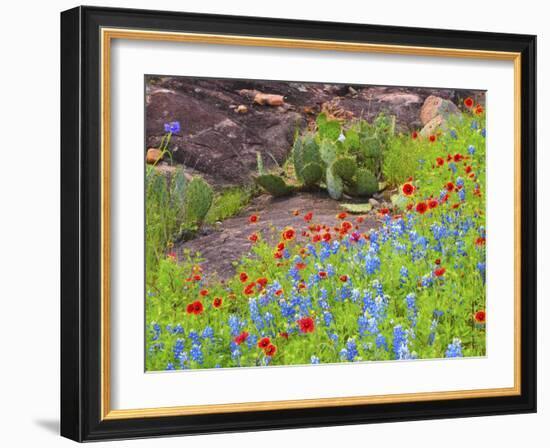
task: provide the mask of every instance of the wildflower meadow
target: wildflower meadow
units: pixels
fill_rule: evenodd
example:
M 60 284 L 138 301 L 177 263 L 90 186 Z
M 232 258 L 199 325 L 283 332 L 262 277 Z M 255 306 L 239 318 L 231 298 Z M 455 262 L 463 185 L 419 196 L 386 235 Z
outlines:
M 375 120 L 331 116 L 328 112 L 318 114 L 311 127 L 295 132 L 292 155 L 276 171 L 265 168 L 266 160 L 258 159 L 256 184 L 219 192 L 198 175 L 188 176 L 185 167 L 177 167 L 167 182 L 154 162 L 146 167 L 146 370 L 150 371 L 388 361 L 459 358 L 485 356 L 486 320 L 485 273 L 486 269 L 485 186 L 485 110 L 470 98 L 462 98 L 459 112 L 428 134 L 419 130 L 397 131 L 390 115 L 381 113 Z M 209 273 L 200 251 L 174 250 L 179 241 L 192 241 L 209 222 L 219 225 L 236 215 L 244 219 L 249 249 L 235 256 L 232 273 L 224 278 Z M 293 224 L 260 226 L 267 219 L 262 212 L 246 209 L 252 198 L 280 201 L 315 191 L 340 207 L 331 222 L 319 217 L 315 208 L 288 209 Z M 165 161 L 171 163 L 170 142 L 172 134 L 186 127 L 183 122 L 166 122 L 166 135 L 159 146 Z M 380 206 L 370 199 L 375 192 L 388 199 Z

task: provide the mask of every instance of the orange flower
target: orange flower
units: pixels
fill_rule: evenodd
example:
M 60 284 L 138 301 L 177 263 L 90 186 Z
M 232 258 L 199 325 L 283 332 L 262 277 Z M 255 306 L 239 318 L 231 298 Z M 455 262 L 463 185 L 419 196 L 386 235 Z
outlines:
M 249 216 L 248 220 L 250 224 L 251 223 L 255 223 L 258 222 L 259 218 L 258 215 L 252 214 L 254 215 Z
M 292 214 L 294 215 L 292 216 L 299 216 L 300 212 L 299 210 L 293 210 Z
M 252 242 L 252 243 L 256 243 L 257 242 L 259 238 L 257 234 L 255 233 L 252 234 L 248 236 L 248 240 Z
M 342 212 L 337 215 L 337 219 L 343 220 L 347 218 L 348 214 L 346 212 Z
M 245 282 L 248 280 L 248 276 L 245 272 L 241 272 L 239 276 L 240 281 L 244 283 Z
M 432 143 L 436 141 L 436 136 L 434 135 L 430 135 L 429 137 L 429 141 Z
M 414 194 L 415 188 L 411 183 L 405 183 L 402 187 L 402 191 L 405 196 L 410 196 Z
M 313 212 L 309 212 L 305 215 L 304 216 L 304 221 L 306 222 L 310 222 L 313 217 Z
M 204 289 L 200 290 L 199 294 L 204 297 L 205 295 L 206 297 L 209 293 L 208 289 Z
M 347 282 L 348 278 L 348 276 L 346 275 L 342 275 L 339 277 L 342 282 Z
M 271 357 L 272 357 L 276 354 L 277 350 L 277 348 L 275 345 L 271 344 L 265 348 L 264 351 L 265 355 Z
M 477 105 L 474 111 L 476 115 L 481 115 L 484 111 L 483 107 L 481 105 Z
M 301 270 L 305 269 L 307 266 L 306 264 L 302 262 L 297 262 L 299 263 L 296 263 L 295 267 L 297 268 L 295 269 Z
M 222 304 L 223 301 L 221 297 L 217 297 L 213 300 L 212 304 L 214 308 L 220 308 Z
M 477 323 L 484 324 L 486 321 L 486 313 L 484 310 L 480 310 L 475 313 L 474 318 Z

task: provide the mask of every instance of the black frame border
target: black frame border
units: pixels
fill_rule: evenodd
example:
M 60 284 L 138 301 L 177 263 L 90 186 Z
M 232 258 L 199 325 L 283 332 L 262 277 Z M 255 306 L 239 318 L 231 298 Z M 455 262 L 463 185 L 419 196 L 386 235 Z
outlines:
M 61 435 L 79 442 L 97 440 L 325 426 L 536 412 L 536 268 L 536 36 L 526 35 L 292 20 L 81 6 L 61 13 L 61 354 Z M 397 45 L 514 52 L 521 53 L 521 366 L 521 395 L 497 397 L 315 408 L 113 420 L 101 420 L 101 349 L 100 342 L 101 308 L 100 233 L 101 229 L 100 122 L 101 89 L 100 76 L 100 31 L 102 27 L 282 38 L 374 43 Z

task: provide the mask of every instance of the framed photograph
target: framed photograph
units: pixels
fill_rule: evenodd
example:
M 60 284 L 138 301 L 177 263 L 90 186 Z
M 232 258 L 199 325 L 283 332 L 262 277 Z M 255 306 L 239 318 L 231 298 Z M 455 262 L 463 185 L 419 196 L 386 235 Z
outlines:
M 61 13 L 62 328 L 61 434 L 81 441 L 536 412 L 536 321 L 535 36 L 88 7 L 80 7 Z

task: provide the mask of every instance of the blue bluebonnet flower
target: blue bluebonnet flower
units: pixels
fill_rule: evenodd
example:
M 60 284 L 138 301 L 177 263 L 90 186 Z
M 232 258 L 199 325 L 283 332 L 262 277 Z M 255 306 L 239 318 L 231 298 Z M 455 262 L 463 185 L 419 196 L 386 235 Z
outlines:
M 475 147 L 473 145 L 469 145 L 467 150 L 470 155 L 474 155 L 475 153 Z
M 471 129 L 474 130 L 478 129 L 478 124 L 476 120 L 473 120 L 471 124 Z
M 477 268 L 479 271 L 483 281 L 483 284 L 485 284 L 486 276 L 486 263 L 484 262 L 478 262 L 477 264 Z
M 202 334 L 202 338 L 205 339 L 213 339 L 214 335 L 214 331 L 212 327 L 208 326 L 203 330 Z
M 411 325 L 413 328 L 416 324 L 417 313 L 416 296 L 414 293 L 409 293 L 405 298 L 407 309 L 408 317 L 411 323 Z
M 456 131 L 453 128 L 450 132 L 450 134 L 451 138 L 456 139 L 458 138 Z
M 403 329 L 402 325 L 396 325 L 393 330 L 393 348 L 395 359 L 399 360 L 410 359 L 414 359 L 409 349 L 409 334 L 408 330 Z
M 311 364 L 320 364 L 320 360 L 318 356 L 312 355 L 310 359 Z
M 200 344 L 201 342 L 199 334 L 194 330 L 190 330 L 192 331 L 189 331 L 188 337 L 191 339 L 193 344 Z
M 196 362 L 203 365 L 204 359 L 201 346 L 197 344 L 194 344 L 191 349 L 190 352 L 191 359 Z
M 168 362 L 168 363 L 165 370 L 169 371 L 174 370 L 176 370 L 174 364 L 170 362 Z
M 165 350 L 164 349 L 164 343 L 160 342 L 162 343 L 156 343 L 150 346 L 149 348 L 149 352 L 152 353 L 154 353 Z
M 246 341 L 247 345 L 249 348 L 253 348 L 255 347 L 257 343 L 259 338 L 258 337 L 256 334 L 249 334 L 249 335 Z
M 452 343 L 449 344 L 445 353 L 445 357 L 450 358 L 459 357 L 463 357 L 462 350 L 461 340 L 457 338 L 454 338 L 452 342 Z
M 325 326 L 330 327 L 334 320 L 334 318 L 331 312 L 330 311 L 326 311 L 323 313 L 323 317 Z
M 228 324 L 230 328 L 231 334 L 234 337 L 240 334 L 245 325 L 243 321 L 242 321 L 235 315 L 230 315 L 228 320 Z
M 171 333 L 175 335 L 178 334 L 182 335 L 184 334 L 184 330 L 181 324 L 177 324 L 176 326 L 172 328 Z
M 483 138 L 487 137 L 486 136 L 486 128 L 482 128 L 482 129 L 480 133 Z
M 159 324 L 158 323 L 154 323 L 152 326 L 153 331 L 153 335 L 151 338 L 152 341 L 155 341 L 159 339 L 161 332 L 161 328 Z
M 351 338 L 347 341 L 345 350 L 346 352 L 346 357 L 348 361 L 354 361 L 358 355 L 358 351 L 357 346 L 355 339 Z
M 178 133 L 180 130 L 180 123 L 177 121 L 173 121 L 175 122 L 169 122 L 164 124 L 164 129 L 166 133 Z
M 379 333 L 376 338 L 375 342 L 376 346 L 378 349 L 382 348 L 387 351 L 388 349 L 388 347 L 386 339 L 382 333 Z
M 454 162 L 450 162 L 448 165 L 451 170 L 454 173 L 452 174 L 456 174 L 457 170 L 457 167 L 455 163 Z

